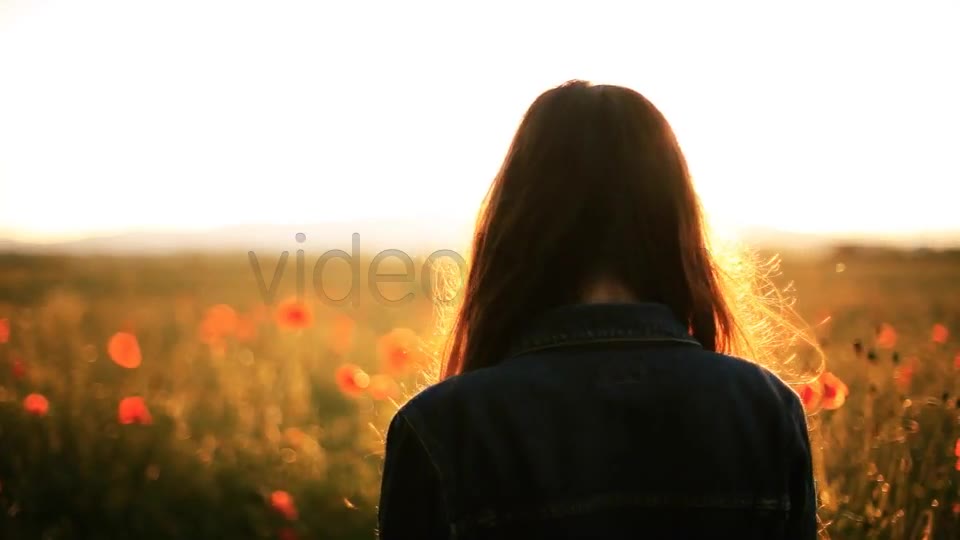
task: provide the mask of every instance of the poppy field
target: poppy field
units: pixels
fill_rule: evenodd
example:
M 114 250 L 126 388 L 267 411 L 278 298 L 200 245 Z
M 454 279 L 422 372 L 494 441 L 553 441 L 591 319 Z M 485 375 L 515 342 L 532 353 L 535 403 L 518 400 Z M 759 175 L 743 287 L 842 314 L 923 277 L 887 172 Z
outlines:
M 297 299 L 294 283 L 280 283 L 276 300 L 266 303 L 244 256 L 184 256 L 157 258 L 0 255 L 0 539 L 153 538 L 374 538 L 384 430 L 398 404 L 431 379 L 437 342 L 434 305 L 424 294 L 394 306 L 368 301 L 338 305 L 307 295 Z M 793 282 L 797 311 L 810 325 L 827 359 L 826 371 L 796 388 L 808 410 L 825 532 L 832 538 L 960 538 L 960 278 L 960 259 L 952 254 L 842 253 L 816 258 L 784 257 L 782 280 Z M 328 277 L 330 297 L 342 297 L 350 275 Z M 384 297 L 401 298 L 404 284 L 390 283 Z

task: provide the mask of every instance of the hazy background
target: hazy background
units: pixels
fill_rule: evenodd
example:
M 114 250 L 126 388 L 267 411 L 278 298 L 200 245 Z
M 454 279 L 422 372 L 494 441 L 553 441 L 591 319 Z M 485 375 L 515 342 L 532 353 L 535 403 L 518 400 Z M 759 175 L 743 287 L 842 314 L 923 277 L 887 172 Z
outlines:
M 486 2 L 473 8 L 438 2 L 167 1 L 163 3 L 92 0 L 82 2 L 0 0 L 0 240 L 0 249 L 121 235 L 121 239 L 72 244 L 72 250 L 249 247 L 263 243 L 292 248 L 294 232 L 308 232 L 308 242 L 348 244 L 351 230 L 403 249 L 402 242 L 461 243 L 525 108 L 542 91 L 573 77 L 631 86 L 653 99 L 674 125 L 711 218 L 718 227 L 768 239 L 778 231 L 850 239 L 919 244 L 952 244 L 960 240 L 960 212 L 956 212 L 960 163 L 960 80 L 955 73 L 960 42 L 960 4 L 954 1 L 899 3 L 845 2 L 764 3 L 758 2 L 665 2 L 566 4 L 559 2 Z

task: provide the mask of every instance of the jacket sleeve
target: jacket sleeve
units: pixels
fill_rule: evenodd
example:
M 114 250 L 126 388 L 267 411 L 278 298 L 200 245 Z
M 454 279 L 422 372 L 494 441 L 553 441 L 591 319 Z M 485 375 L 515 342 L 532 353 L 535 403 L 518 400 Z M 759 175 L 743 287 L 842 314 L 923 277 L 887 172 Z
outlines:
M 791 507 L 787 538 L 798 540 L 812 540 L 818 538 L 818 526 L 817 511 L 818 501 L 813 471 L 811 447 L 806 415 L 800 400 L 795 397 L 791 401 L 791 425 L 792 454 L 789 491 Z
M 450 534 L 436 467 L 415 431 L 400 410 L 393 418 L 387 432 L 385 457 L 378 514 L 379 538 L 383 540 L 408 540 L 412 539 L 433 540 L 447 539 Z

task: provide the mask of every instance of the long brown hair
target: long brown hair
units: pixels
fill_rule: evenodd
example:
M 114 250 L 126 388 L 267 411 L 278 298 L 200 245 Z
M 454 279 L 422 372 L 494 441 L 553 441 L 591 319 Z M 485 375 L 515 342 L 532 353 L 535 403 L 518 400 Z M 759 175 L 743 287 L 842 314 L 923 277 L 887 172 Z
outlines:
M 666 304 L 708 350 L 730 353 L 736 340 L 737 324 L 726 299 L 719 269 L 710 255 L 702 211 L 682 152 L 670 125 L 658 109 L 640 93 L 625 87 L 593 84 L 575 80 L 544 92 L 529 107 L 486 198 L 477 223 L 463 297 L 449 337 L 442 378 L 497 364 L 526 322 L 551 308 L 578 301 L 585 287 L 600 277 L 617 281 L 639 299 Z

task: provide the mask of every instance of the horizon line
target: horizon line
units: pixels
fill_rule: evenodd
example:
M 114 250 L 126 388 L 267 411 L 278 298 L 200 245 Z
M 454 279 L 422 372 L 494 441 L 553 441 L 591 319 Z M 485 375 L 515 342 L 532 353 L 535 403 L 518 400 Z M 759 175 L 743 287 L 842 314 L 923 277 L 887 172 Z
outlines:
M 422 229 L 435 228 L 431 222 L 412 217 L 383 216 L 350 220 L 342 219 L 296 223 L 236 223 L 201 227 L 151 226 L 83 233 L 69 236 L 55 235 L 51 238 L 38 238 L 30 234 L 13 234 L 8 230 L 0 230 L 0 246 L 7 244 L 22 248 L 45 249 L 69 248 L 89 242 L 118 242 L 117 251 L 130 251 L 129 245 L 124 246 L 140 234 L 147 241 L 174 239 L 187 242 L 183 250 L 196 249 L 201 246 L 189 246 L 191 238 L 209 243 L 210 236 L 226 232 L 224 249 L 234 249 L 239 238 L 230 234 L 243 229 L 260 229 L 274 235 L 283 230 L 290 230 L 290 244 L 296 243 L 295 232 L 316 233 L 316 227 L 331 226 L 342 228 L 370 226 L 380 223 L 406 223 L 420 230 L 421 234 L 410 235 L 409 242 L 413 244 L 432 244 L 459 236 L 465 244 L 472 235 L 471 220 L 446 220 L 436 226 L 436 235 L 423 236 Z M 777 244 L 778 235 L 786 244 L 791 239 L 804 241 L 805 245 L 813 244 L 828 247 L 846 244 L 859 244 L 875 246 L 945 249 L 960 248 L 960 230 L 924 230 L 891 232 L 875 231 L 800 231 L 761 225 L 731 225 L 725 227 L 735 239 L 748 243 L 768 245 Z M 280 245 L 279 238 L 246 239 L 252 245 Z M 363 231 L 354 231 L 337 243 L 351 243 L 353 234 L 359 234 Z M 395 236 L 404 232 L 395 230 L 387 230 L 387 236 Z M 322 241 L 331 241 L 329 236 Z

